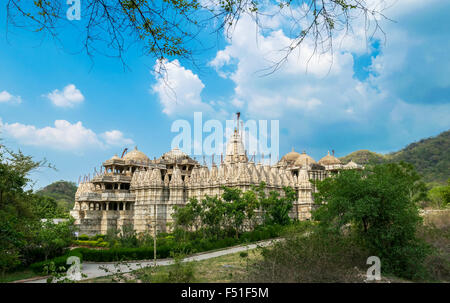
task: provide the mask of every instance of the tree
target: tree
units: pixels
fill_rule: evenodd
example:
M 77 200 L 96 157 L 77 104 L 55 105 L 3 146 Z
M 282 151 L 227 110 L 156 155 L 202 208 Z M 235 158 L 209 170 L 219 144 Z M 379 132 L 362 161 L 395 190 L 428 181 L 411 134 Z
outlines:
M 74 230 L 74 220 L 73 219 L 63 222 L 55 223 L 51 220 L 47 220 L 41 223 L 34 236 L 35 242 L 37 246 L 41 247 L 44 254 L 45 261 L 50 256 L 54 256 L 61 255 L 65 249 L 71 244 L 73 238 Z
M 373 5 L 366 0 L 287 0 L 263 2 L 252 0 L 208 0 L 204 1 L 194 0 L 165 0 L 159 1 L 137 0 L 90 0 L 79 2 L 80 24 L 70 23 L 84 35 L 82 46 L 88 55 L 100 54 L 117 57 L 123 60 L 124 52 L 138 41 L 145 54 L 161 59 L 175 57 L 191 58 L 197 46 L 202 44 L 202 39 L 198 38 L 200 32 L 206 30 L 210 33 L 225 32 L 228 38 L 233 37 L 233 29 L 243 16 L 250 16 L 261 31 L 267 27 L 267 17 L 278 15 L 287 20 L 291 41 L 281 47 L 285 55 L 279 62 L 274 62 L 273 71 L 286 61 L 288 56 L 308 39 L 312 41 L 316 51 L 325 52 L 332 51 L 335 35 L 339 32 L 349 33 L 352 29 L 352 23 L 354 19 L 361 16 L 365 18 L 366 29 L 371 28 L 370 36 L 380 29 L 379 20 L 385 18 L 382 13 L 386 5 L 384 0 L 380 0 Z M 8 23 L 14 26 L 29 29 L 49 35 L 59 42 L 63 23 L 68 22 L 68 7 L 63 0 L 37 0 L 27 4 L 19 0 L 8 0 L 6 6 Z M 69 11 L 77 10 L 76 6 Z
M 180 207 L 178 206 L 174 206 L 174 212 L 173 216 L 175 223 L 176 227 L 179 227 L 190 230 L 193 229 L 196 231 L 198 230 L 200 223 L 200 215 L 202 210 L 202 206 L 196 198 L 191 198 L 189 202 L 184 206 Z
M 418 201 L 423 194 L 423 188 L 420 177 L 410 164 L 403 163 L 397 164 L 391 163 L 366 167 L 364 170 L 346 170 L 331 178 L 316 182 L 317 190 L 315 194 L 315 201 L 319 207 L 313 214 L 314 219 L 320 221 L 319 226 L 325 230 L 341 233 L 345 230 L 355 235 L 361 245 L 373 255 L 378 256 L 381 260 L 384 271 L 392 273 L 402 277 L 413 278 L 423 273 L 423 262 L 428 252 L 428 247 L 416 237 L 417 228 L 421 225 L 422 220 L 419 214 Z
M 429 190 L 428 194 L 428 198 L 432 203 L 433 206 L 439 208 L 444 208 L 448 206 L 450 202 L 450 179 L 448 179 L 447 183 L 449 183 L 445 186 L 436 186 Z
M 200 214 L 200 217 L 202 225 L 206 230 L 207 234 L 210 236 L 218 236 L 221 230 L 223 223 L 225 219 L 226 207 L 224 202 L 220 198 L 216 197 L 212 197 L 206 196 L 201 202 L 202 210 Z
M 0 272 L 13 269 L 18 265 L 39 261 L 39 258 L 51 255 L 55 250 L 55 245 L 66 245 L 73 235 L 62 229 L 65 224 L 52 228 L 48 228 L 41 223 L 41 218 L 58 216 L 58 210 L 54 200 L 36 195 L 30 190 L 25 188 L 33 183 L 28 174 L 34 170 L 44 167 L 53 167 L 44 160 L 40 161 L 34 161 L 31 156 L 24 155 L 21 151 L 14 152 L 0 144 Z
M 293 207 L 293 203 L 296 199 L 295 192 L 291 187 L 283 187 L 284 192 L 284 196 L 280 197 L 279 193 L 275 191 L 271 191 L 267 197 L 265 191 L 266 184 L 262 182 L 257 188 L 255 188 L 258 194 L 261 207 L 264 213 L 264 222 L 267 224 L 276 224 L 285 225 L 289 224 L 291 220 L 289 216 L 289 213 Z

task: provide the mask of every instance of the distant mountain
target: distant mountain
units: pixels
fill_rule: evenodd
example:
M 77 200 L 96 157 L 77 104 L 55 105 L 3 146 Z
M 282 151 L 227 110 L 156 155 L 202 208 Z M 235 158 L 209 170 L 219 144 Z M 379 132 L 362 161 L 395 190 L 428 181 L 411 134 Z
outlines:
M 404 161 L 412 164 L 423 177 L 425 182 L 432 182 L 445 183 L 450 176 L 450 129 L 434 137 L 427 138 L 410 144 L 399 151 L 384 155 L 375 153 L 368 150 L 362 150 L 356 151 L 340 159 L 343 163 L 347 163 L 351 160 L 357 163 L 362 164 L 390 162 L 397 162 Z
M 375 164 L 382 163 L 386 161 L 386 157 L 384 155 L 380 154 L 367 150 L 360 150 L 353 152 L 348 155 L 344 157 L 338 158 L 345 164 L 351 161 L 352 161 L 359 164 Z
M 47 196 L 54 198 L 62 208 L 68 211 L 72 209 L 74 204 L 75 194 L 77 190 L 77 187 L 75 183 L 61 180 L 53 183 L 37 191 L 36 194 Z

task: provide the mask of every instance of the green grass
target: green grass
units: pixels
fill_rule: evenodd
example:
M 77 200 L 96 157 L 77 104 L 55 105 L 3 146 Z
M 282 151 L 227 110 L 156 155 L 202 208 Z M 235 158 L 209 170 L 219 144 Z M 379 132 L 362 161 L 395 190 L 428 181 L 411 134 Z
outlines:
M 30 269 L 26 269 L 24 270 L 8 273 L 3 274 L 5 275 L 0 275 L 0 283 L 6 283 L 21 280 L 31 278 L 39 276 L 31 270 Z
M 258 249 L 247 250 L 248 256 L 241 256 L 241 253 L 236 253 L 200 261 L 194 261 L 194 276 L 193 283 L 220 283 L 239 282 L 244 274 L 245 275 L 247 267 L 261 258 L 260 250 Z M 170 270 L 173 270 L 175 265 L 170 265 L 168 266 L 159 266 L 155 268 L 149 267 L 125 274 L 125 278 L 120 280 L 124 282 L 137 283 L 135 282 L 150 283 L 159 283 L 170 282 L 168 278 Z M 108 283 L 115 282 L 111 276 L 107 276 L 82 281 L 85 283 Z

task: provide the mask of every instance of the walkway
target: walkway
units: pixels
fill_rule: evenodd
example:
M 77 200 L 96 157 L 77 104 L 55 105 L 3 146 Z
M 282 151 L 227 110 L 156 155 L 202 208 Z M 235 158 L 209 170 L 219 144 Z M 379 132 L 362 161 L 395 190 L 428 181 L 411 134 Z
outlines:
M 82 273 L 88 276 L 82 279 L 84 280 L 111 275 L 118 272 L 125 273 L 133 271 L 142 268 L 155 265 L 153 260 L 145 260 L 143 261 L 139 261 L 123 262 L 119 264 L 115 262 L 95 263 L 87 262 L 82 263 Z M 273 239 L 271 240 L 262 241 L 254 244 L 235 246 L 220 250 L 201 253 L 185 258 L 182 262 L 199 261 L 222 256 L 260 247 L 270 246 L 274 242 L 280 241 L 277 239 Z M 174 263 L 173 259 L 161 259 L 156 261 L 156 266 L 166 266 Z M 23 282 L 25 283 L 46 283 L 46 278 L 40 278 L 35 280 L 29 280 Z M 107 270 L 102 269 L 104 266 Z

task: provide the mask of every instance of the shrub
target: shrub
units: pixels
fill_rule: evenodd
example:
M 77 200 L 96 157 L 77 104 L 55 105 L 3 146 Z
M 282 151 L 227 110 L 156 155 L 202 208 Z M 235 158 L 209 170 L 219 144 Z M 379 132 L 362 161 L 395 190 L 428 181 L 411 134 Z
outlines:
M 34 272 L 38 274 L 45 274 L 44 270 L 46 266 L 51 266 L 49 265 L 53 262 L 56 268 L 64 267 L 66 271 L 71 265 L 67 263 L 67 258 L 71 256 L 76 256 L 80 258 L 80 262 L 84 261 L 83 260 L 83 256 L 81 252 L 79 250 L 75 249 L 75 250 L 70 251 L 64 255 L 59 257 L 54 258 L 46 261 L 37 262 L 30 265 L 30 269 Z
M 277 242 L 272 248 L 264 248 L 262 252 L 263 259 L 251 265 L 248 270 L 247 276 L 242 279 L 246 282 L 267 283 L 267 282 L 296 283 L 304 282 L 308 283 L 339 282 L 362 282 L 366 276 L 361 276 L 365 271 L 368 254 L 358 246 L 352 238 L 336 234 L 314 233 L 307 236 L 301 234 L 287 237 L 285 241 Z M 354 268 L 359 266 L 360 270 Z
M 83 234 L 79 236 L 78 239 L 79 240 L 83 241 L 87 241 L 89 240 L 89 236 L 85 234 Z
M 107 247 L 109 242 L 101 241 L 102 240 L 101 238 L 97 241 L 88 240 L 90 241 L 84 241 L 78 240 L 74 241 L 74 244 L 83 246 L 98 247 Z

